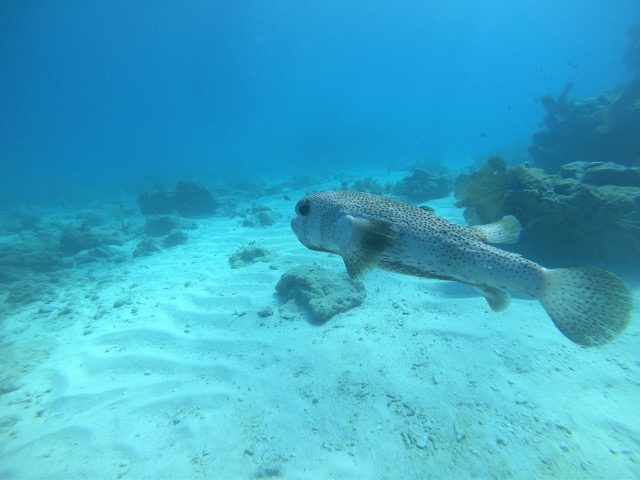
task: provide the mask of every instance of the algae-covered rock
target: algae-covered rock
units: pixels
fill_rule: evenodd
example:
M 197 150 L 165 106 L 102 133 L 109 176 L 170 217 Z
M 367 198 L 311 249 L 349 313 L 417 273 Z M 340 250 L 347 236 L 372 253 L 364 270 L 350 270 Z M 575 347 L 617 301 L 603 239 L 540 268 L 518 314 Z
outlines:
M 613 185 L 596 185 L 585 182 L 590 178 L 599 178 L 598 183 L 608 176 L 616 181 L 618 169 L 607 165 L 605 173 L 599 168 L 603 165 L 568 165 L 563 172 L 568 178 L 546 173 L 540 169 L 521 164 L 510 169 L 500 165 L 496 168 L 495 160 L 491 160 L 479 170 L 458 180 L 454 192 L 458 200 L 457 205 L 466 208 L 465 217 L 470 224 L 487 223 L 494 221 L 505 215 L 515 215 L 524 227 L 520 242 L 512 248 L 532 259 L 548 265 L 618 265 L 622 267 L 640 264 L 640 187 Z M 595 173 L 587 174 L 594 167 Z
M 283 274 L 276 286 L 276 291 L 288 299 L 294 299 L 297 303 L 310 311 L 315 320 L 323 322 L 340 313 L 361 305 L 367 294 L 364 286 L 361 282 L 351 279 L 345 274 L 341 274 L 324 269 L 318 266 L 301 266 L 292 269 Z

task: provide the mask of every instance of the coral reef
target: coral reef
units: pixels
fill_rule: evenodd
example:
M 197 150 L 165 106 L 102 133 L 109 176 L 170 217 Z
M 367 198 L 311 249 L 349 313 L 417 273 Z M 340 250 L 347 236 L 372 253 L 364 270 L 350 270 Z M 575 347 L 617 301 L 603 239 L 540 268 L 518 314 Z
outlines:
M 394 186 L 393 191 L 396 195 L 403 197 L 410 201 L 419 203 L 434 199 L 446 197 L 452 192 L 452 180 L 448 174 L 438 175 L 432 175 L 426 170 L 417 167 L 412 175 L 405 178 Z
M 194 182 L 188 181 L 182 181 L 177 184 L 175 192 L 158 191 L 142 193 L 138 198 L 138 204 L 143 215 L 157 215 L 178 213 L 176 214 L 187 217 L 200 217 L 213 215 L 218 207 L 218 202 L 207 188 Z
M 68 226 L 61 235 L 60 240 L 60 245 L 62 252 L 66 255 L 74 255 L 84 250 L 89 250 L 98 247 L 104 243 L 109 243 L 108 240 L 106 242 L 102 240 L 86 226 L 76 227 Z
M 389 182 L 384 185 L 371 177 L 367 177 L 363 179 L 357 180 L 349 187 L 348 181 L 342 181 L 341 188 L 346 190 L 347 189 L 379 195 L 392 194 L 412 202 L 419 203 L 438 198 L 448 197 L 452 190 L 452 179 L 447 170 L 439 169 L 438 173 L 434 174 L 425 169 L 420 168 L 416 168 L 412 174 L 404 178 L 399 182 L 395 183 Z
M 292 269 L 283 274 L 276 286 L 276 291 L 281 294 L 287 299 L 293 299 L 301 306 L 308 309 L 313 317 L 318 322 L 324 322 L 337 314 L 361 305 L 367 295 L 364 285 L 357 280 L 353 280 L 346 275 L 330 271 L 317 266 L 301 266 Z
M 386 193 L 391 193 L 393 189 L 393 184 L 389 183 L 385 185 L 383 185 L 376 180 L 371 177 L 367 177 L 364 179 L 360 179 L 355 181 L 350 189 L 357 191 L 369 193 L 378 195 L 382 195 Z M 342 189 L 349 189 L 347 181 L 342 181 Z
M 191 220 L 174 215 L 150 216 L 142 218 L 133 204 L 127 205 L 118 202 L 113 204 L 102 204 L 98 206 L 85 206 L 74 211 L 62 211 L 58 209 L 40 209 L 39 215 L 25 209 L 0 214 L 0 230 L 5 232 L 0 243 L 0 309 L 3 301 L 10 307 L 31 303 L 55 290 L 58 284 L 67 277 L 67 270 L 83 265 L 106 265 L 126 262 L 133 257 L 147 256 L 162 250 L 184 244 L 188 239 L 187 230 L 196 228 L 196 224 Z
M 562 175 L 547 174 L 543 170 L 523 164 L 509 169 L 504 160 L 494 157 L 473 173 L 460 175 L 455 183 L 454 193 L 458 201 L 456 205 L 465 208 L 465 219 L 471 224 L 488 223 L 508 214 L 516 215 L 524 229 L 520 242 L 511 248 L 530 258 L 550 266 L 589 264 L 626 267 L 640 264 L 640 186 L 634 183 L 640 175 L 640 169 L 623 167 L 612 164 L 579 162 L 566 165 L 561 169 Z
M 242 224 L 245 227 L 263 227 L 270 226 L 280 219 L 281 215 L 268 206 L 260 204 L 254 204 L 249 211 L 244 214 L 244 220 Z
M 104 256 L 107 249 L 113 246 L 122 247 L 133 232 L 121 219 L 115 218 L 108 221 L 103 216 L 91 211 L 80 211 L 73 221 L 56 225 L 49 225 L 50 231 L 63 228 L 59 235 L 59 248 L 63 256 L 74 256 L 82 252 L 96 253 L 95 250 L 103 250 L 98 256 Z
M 573 162 L 562 166 L 560 175 L 564 178 L 572 178 L 587 184 L 598 186 L 613 185 L 617 186 L 640 187 L 640 167 L 626 167 L 612 163 L 594 162 Z
M 192 230 L 197 228 L 196 223 L 191 220 L 184 219 L 176 215 L 154 215 L 146 218 L 143 229 L 145 237 L 138 242 L 132 255 L 134 258 L 148 256 L 166 249 L 187 243 L 189 236 L 184 230 Z
M 54 291 L 66 277 L 66 270 L 85 264 L 109 264 L 125 262 L 130 256 L 127 245 L 142 234 L 133 209 L 125 210 L 120 204 L 106 205 L 96 207 L 84 207 L 74 212 L 61 214 L 58 209 L 39 209 L 38 215 L 26 209 L 0 214 L 0 230 L 5 232 L 0 243 L 0 310 L 3 302 L 10 307 L 31 303 Z
M 541 97 L 540 101 L 546 112 L 544 123 L 545 129 L 534 133 L 532 146 L 528 150 L 538 166 L 551 173 L 558 173 L 562 165 L 576 161 L 614 162 L 627 166 L 640 166 L 640 76 L 637 76 L 625 86 L 594 98 L 578 101 L 571 101 L 568 96 L 574 84 L 568 83 L 556 100 L 550 96 Z
M 162 237 L 169 234 L 173 230 L 196 229 L 197 225 L 192 221 L 183 219 L 175 215 L 158 215 L 145 218 L 144 232 L 147 236 L 154 237 Z

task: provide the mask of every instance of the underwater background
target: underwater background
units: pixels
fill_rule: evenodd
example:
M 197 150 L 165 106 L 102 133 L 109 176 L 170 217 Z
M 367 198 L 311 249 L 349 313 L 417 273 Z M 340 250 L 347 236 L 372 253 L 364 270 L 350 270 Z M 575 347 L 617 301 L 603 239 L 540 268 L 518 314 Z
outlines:
M 560 92 L 568 81 L 574 82 L 573 98 L 589 98 L 630 80 L 632 73 L 622 59 L 628 43 L 627 29 L 638 20 L 638 1 L 629 0 L 570 2 L 550 1 L 517 3 L 505 1 L 365 2 L 177 2 L 0 2 L 0 55 L 3 73 L 0 79 L 0 144 L 2 201 L 9 202 L 54 190 L 101 189 L 188 176 L 228 177 L 306 171 L 319 167 L 401 166 L 426 160 L 460 166 L 498 153 L 526 160 L 526 149 L 545 112 L 535 98 Z
M 22 1 L 0 0 L 0 479 L 171 478 L 411 479 L 416 478 L 640 478 L 640 0 L 326 1 Z M 611 327 L 590 344 L 588 323 L 582 345 L 608 344 L 587 349 L 562 335 L 538 300 L 517 292 L 497 292 L 508 308 L 494 312 L 480 292 L 442 272 L 429 279 L 375 270 L 362 279 L 349 279 L 340 256 L 305 247 L 291 229 L 299 200 L 311 193 L 337 189 L 357 190 L 411 202 L 486 239 L 507 238 L 501 227 L 480 227 L 512 214 L 510 244 L 497 246 L 548 268 L 580 267 L 606 269 L 616 275 L 587 273 L 556 296 L 559 311 L 592 275 L 603 277 L 608 288 L 587 285 L 611 302 L 598 303 L 598 322 Z

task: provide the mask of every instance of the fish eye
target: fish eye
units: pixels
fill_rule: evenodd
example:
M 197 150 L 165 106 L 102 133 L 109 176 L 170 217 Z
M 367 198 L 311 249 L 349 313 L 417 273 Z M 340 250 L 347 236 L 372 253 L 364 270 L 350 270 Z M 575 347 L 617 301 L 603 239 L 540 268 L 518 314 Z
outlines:
M 301 200 L 296 206 L 296 212 L 297 214 L 302 216 L 306 216 L 309 214 L 310 210 L 310 202 L 307 200 Z

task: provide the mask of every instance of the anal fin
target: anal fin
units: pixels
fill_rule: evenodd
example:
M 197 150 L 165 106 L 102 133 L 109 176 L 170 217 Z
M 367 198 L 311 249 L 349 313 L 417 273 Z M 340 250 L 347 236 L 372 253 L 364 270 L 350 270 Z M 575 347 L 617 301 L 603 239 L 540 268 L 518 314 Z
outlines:
M 507 308 L 510 302 L 510 296 L 508 292 L 504 290 L 498 288 L 492 287 L 485 285 L 472 285 L 481 292 L 489 304 L 492 310 L 497 312 L 503 310 Z

